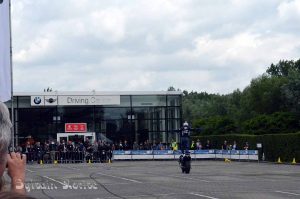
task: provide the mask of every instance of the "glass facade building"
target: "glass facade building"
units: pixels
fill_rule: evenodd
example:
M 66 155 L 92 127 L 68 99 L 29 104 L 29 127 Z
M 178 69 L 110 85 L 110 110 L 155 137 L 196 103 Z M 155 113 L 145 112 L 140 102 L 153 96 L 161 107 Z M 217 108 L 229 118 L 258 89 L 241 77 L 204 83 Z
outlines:
M 65 133 L 65 123 L 87 123 L 87 132 L 95 132 L 98 139 L 108 139 L 113 142 L 117 142 L 126 140 L 131 144 L 134 142 L 141 143 L 147 140 L 153 143 L 170 143 L 175 140 L 178 141 L 179 137 L 176 130 L 179 129 L 182 122 L 182 93 L 177 91 L 157 92 L 94 92 L 53 92 L 31 93 L 16 93 L 14 96 L 14 122 L 15 126 L 14 130 L 16 142 L 22 145 L 25 140 L 30 136 L 36 140 L 43 142 L 43 141 L 56 138 L 57 133 Z M 6 102 L 7 106 L 11 109 L 11 102 Z M 84 100 L 91 100 L 89 102 Z

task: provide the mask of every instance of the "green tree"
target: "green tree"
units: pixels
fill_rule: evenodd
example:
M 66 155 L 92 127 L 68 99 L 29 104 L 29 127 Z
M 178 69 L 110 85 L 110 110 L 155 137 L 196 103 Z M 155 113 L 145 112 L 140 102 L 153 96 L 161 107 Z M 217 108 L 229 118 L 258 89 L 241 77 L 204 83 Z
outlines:
M 166 90 L 169 91 L 176 91 L 176 89 L 172 86 L 171 86 Z
M 266 75 L 263 75 L 251 81 L 250 86 L 245 89 L 243 95 L 241 102 L 244 110 L 244 114 L 250 114 L 251 116 L 255 116 L 255 114 L 270 114 L 279 111 L 283 110 L 284 104 L 284 98 L 281 87 L 287 82 L 287 78 L 278 77 L 274 76 L 275 77 L 270 77 Z
M 245 133 L 259 135 L 268 134 L 289 133 L 295 132 L 299 129 L 299 125 L 297 117 L 293 113 L 289 112 L 278 112 L 270 115 L 262 114 L 248 120 L 243 123 L 243 132 Z
M 287 82 L 282 88 L 284 95 L 286 99 L 286 105 L 290 111 L 295 112 L 299 115 L 300 115 L 300 71 L 295 70 L 291 70 L 289 73 Z
M 293 70 L 300 71 L 300 59 L 295 62 L 292 60 L 281 60 L 276 64 L 274 66 L 273 62 L 269 68 L 268 68 L 266 72 L 270 75 L 273 76 L 279 76 L 284 77 L 288 76 L 289 72 L 289 71 Z

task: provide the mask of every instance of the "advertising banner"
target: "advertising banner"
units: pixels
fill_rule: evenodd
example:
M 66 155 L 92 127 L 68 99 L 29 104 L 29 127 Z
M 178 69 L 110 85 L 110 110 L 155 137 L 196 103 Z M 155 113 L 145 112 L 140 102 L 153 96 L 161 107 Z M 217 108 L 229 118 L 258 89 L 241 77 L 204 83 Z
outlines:
M 197 154 L 209 154 L 209 150 L 195 150 L 194 153 Z
M 87 123 L 65 123 L 65 132 L 87 132 Z
M 120 105 L 120 96 L 114 95 L 112 96 L 58 96 L 58 105 L 70 105 L 74 106 L 79 105 Z
M 173 155 L 173 151 L 171 150 L 153 150 L 153 154 L 156 155 Z
M 153 155 L 152 150 L 135 150 L 131 151 L 132 153 L 130 154 L 135 155 L 152 155 L 152 153 Z
M 38 96 L 31 96 L 31 106 L 52 106 L 56 105 L 65 106 L 73 106 L 94 105 L 120 105 L 120 95 L 99 95 L 79 96 L 72 95 L 68 96 L 67 95 L 63 95 L 53 96 L 55 95 L 49 96 L 45 95 L 42 95 Z

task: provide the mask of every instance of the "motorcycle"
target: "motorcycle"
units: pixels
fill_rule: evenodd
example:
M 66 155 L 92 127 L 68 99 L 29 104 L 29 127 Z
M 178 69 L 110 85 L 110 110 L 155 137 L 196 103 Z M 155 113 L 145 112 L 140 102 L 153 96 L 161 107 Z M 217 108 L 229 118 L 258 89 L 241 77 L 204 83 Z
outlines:
M 182 173 L 184 173 L 189 174 L 191 169 L 191 157 L 189 152 L 185 152 L 183 156 L 182 154 L 179 158 L 179 165 L 182 171 Z

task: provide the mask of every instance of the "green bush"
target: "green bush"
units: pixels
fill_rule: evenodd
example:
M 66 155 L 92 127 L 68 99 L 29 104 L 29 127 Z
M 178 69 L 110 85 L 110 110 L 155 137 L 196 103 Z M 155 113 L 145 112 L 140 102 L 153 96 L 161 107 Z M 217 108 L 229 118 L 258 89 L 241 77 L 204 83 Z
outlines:
M 206 140 L 210 140 L 211 144 L 212 144 L 212 148 L 217 149 L 221 149 L 222 143 L 223 145 L 224 140 L 227 140 L 228 144 L 232 144 L 236 140 L 238 149 L 242 150 L 246 142 L 248 142 L 250 150 L 256 150 L 256 144 L 261 142 L 263 147 L 262 150 L 265 156 L 265 160 L 274 162 L 278 160 L 278 157 L 280 157 L 282 161 L 288 162 L 292 162 L 293 158 L 296 158 L 296 162 L 300 162 L 300 132 L 297 133 L 287 134 L 278 134 L 256 135 L 247 135 L 241 134 L 233 135 L 235 134 L 229 135 L 221 135 L 195 136 L 191 138 L 195 141 L 199 139 L 205 146 Z M 260 156 L 261 158 L 261 153 Z

